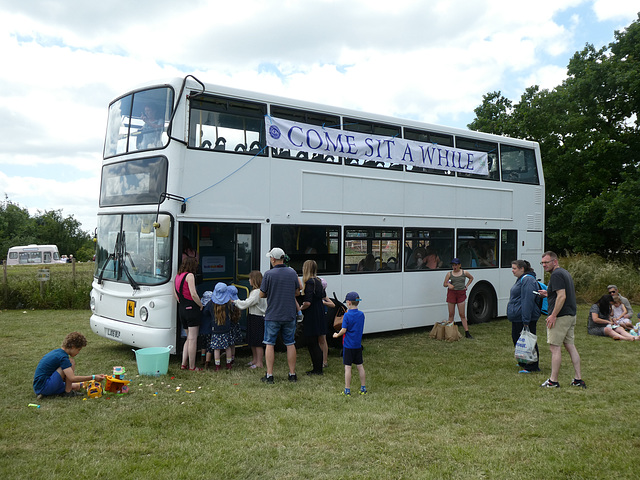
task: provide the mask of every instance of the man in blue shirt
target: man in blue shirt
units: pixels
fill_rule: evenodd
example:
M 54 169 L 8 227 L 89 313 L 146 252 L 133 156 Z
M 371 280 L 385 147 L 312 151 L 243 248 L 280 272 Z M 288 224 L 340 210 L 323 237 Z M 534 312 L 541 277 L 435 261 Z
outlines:
M 275 345 L 278 333 L 282 333 L 283 341 L 287 349 L 287 360 L 289 368 L 288 381 L 297 382 L 297 376 L 295 371 L 296 361 L 295 333 L 296 329 L 296 315 L 298 311 L 296 297 L 300 292 L 300 284 L 296 271 L 284 264 L 285 252 L 280 248 L 271 248 L 267 255 L 273 268 L 265 273 L 260 288 L 260 297 L 267 299 L 267 308 L 265 314 L 265 331 L 264 336 L 265 356 L 267 371 L 265 376 L 260 380 L 270 384 L 274 383 L 273 371 L 275 356 Z
M 345 366 L 345 387 L 343 395 L 350 396 L 350 387 L 352 371 L 352 364 L 355 363 L 358 370 L 361 383 L 360 395 L 364 395 L 368 393 L 365 385 L 365 372 L 363 364 L 362 347 L 361 343 L 363 332 L 365 316 L 362 312 L 358 310 L 358 305 L 361 300 L 356 292 L 350 292 L 346 295 L 345 302 L 348 308 L 343 317 L 342 328 L 339 332 L 334 333 L 333 337 L 337 338 L 344 335 L 343 350 L 343 362 Z

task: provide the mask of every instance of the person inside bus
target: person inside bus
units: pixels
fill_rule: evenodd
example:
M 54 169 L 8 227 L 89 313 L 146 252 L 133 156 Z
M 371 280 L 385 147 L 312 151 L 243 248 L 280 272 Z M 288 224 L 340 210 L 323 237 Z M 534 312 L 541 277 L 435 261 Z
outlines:
M 197 257 L 197 253 L 193 248 L 188 237 L 183 235 L 182 240 L 183 249 L 182 252 L 182 261 L 183 261 L 188 257 L 193 257 L 193 258 Z
M 425 256 L 423 262 L 424 268 L 429 269 L 437 269 L 442 267 L 443 263 L 436 251 L 436 250 L 431 247 L 427 247 Z
M 418 270 L 426 268 L 425 265 L 425 259 L 427 255 L 427 249 L 423 247 L 418 247 L 413 250 L 406 263 L 406 270 Z
M 376 269 L 376 263 L 375 258 L 373 254 L 370 253 L 365 256 L 365 258 L 360 261 L 358 265 L 358 271 L 375 271 Z
M 154 107 L 150 105 L 146 105 L 143 110 L 140 117 L 144 123 L 140 131 L 136 141 L 137 149 L 145 149 L 154 148 L 162 146 L 161 137 L 164 121 L 158 116 Z

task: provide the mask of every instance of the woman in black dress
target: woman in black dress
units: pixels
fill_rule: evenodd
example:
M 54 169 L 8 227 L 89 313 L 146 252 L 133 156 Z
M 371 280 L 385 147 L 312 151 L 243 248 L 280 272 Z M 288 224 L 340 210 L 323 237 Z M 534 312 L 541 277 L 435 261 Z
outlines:
M 318 342 L 319 336 L 326 335 L 326 329 L 325 314 L 323 300 L 328 304 L 334 305 L 332 301 L 328 298 L 320 280 L 317 276 L 317 265 L 315 261 L 311 260 L 306 260 L 303 265 L 303 282 L 304 286 L 303 295 L 303 302 L 301 309 L 304 315 L 303 326 L 303 335 L 306 337 L 308 349 L 312 360 L 313 369 L 307 372 L 307 375 L 323 375 L 323 354 Z

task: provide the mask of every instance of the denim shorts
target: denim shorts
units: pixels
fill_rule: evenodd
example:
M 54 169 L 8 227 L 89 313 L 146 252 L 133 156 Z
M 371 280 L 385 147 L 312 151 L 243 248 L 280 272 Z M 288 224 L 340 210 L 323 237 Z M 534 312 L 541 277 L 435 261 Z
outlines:
M 289 321 L 265 321 L 265 327 L 263 344 L 268 345 L 275 345 L 278 333 L 281 332 L 283 341 L 286 346 L 295 345 L 296 319 L 295 318 Z
M 45 396 L 49 396 L 61 394 L 65 391 L 65 382 L 60 375 L 58 371 L 54 371 L 54 372 L 51 376 L 46 382 L 42 389 L 35 394 L 41 394 Z

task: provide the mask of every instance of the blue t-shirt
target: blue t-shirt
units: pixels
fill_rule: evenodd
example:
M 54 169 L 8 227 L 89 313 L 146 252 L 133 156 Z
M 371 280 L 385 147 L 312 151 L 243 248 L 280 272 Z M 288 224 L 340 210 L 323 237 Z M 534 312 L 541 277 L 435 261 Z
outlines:
M 277 264 L 270 270 L 265 273 L 260 289 L 263 292 L 267 295 L 267 308 L 265 314 L 265 321 L 280 321 L 282 322 L 295 320 L 297 312 L 296 299 L 295 295 L 300 286 L 297 274 L 295 270 L 283 264 Z
M 361 340 L 362 340 L 365 316 L 362 312 L 357 309 L 348 309 L 343 316 L 342 328 L 347 330 L 344 336 L 344 348 L 354 349 L 361 348 Z
M 39 392 L 44 386 L 46 382 L 59 367 L 63 370 L 72 366 L 69 356 L 61 347 L 45 354 L 38 364 L 35 371 L 33 385 L 34 391 Z

